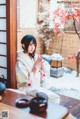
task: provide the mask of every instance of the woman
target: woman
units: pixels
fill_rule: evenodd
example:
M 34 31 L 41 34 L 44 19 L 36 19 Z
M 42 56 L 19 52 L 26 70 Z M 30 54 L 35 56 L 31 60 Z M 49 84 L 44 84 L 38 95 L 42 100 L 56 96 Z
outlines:
M 43 60 L 41 56 L 35 53 L 36 52 L 36 48 L 37 44 L 35 37 L 31 35 L 27 35 L 23 37 L 21 41 L 22 46 L 23 50 L 23 52 L 19 52 L 17 57 L 16 70 L 17 87 L 19 90 L 24 91 L 25 91 L 30 88 L 34 87 L 38 87 L 42 86 L 46 88 L 48 88 L 47 85 L 49 86 L 46 81 L 47 81 L 47 76 L 49 79 L 49 74 L 48 76 L 50 69 L 50 67 L 48 63 Z

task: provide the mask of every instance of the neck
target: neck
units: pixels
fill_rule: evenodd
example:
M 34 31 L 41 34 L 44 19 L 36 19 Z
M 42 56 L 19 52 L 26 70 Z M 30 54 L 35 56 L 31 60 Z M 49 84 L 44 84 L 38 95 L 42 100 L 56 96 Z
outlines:
M 33 59 L 32 54 L 28 53 L 25 53 L 32 59 Z

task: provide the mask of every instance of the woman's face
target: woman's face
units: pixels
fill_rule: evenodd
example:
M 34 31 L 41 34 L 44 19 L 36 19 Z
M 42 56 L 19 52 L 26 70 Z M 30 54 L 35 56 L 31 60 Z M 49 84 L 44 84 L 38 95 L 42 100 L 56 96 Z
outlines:
M 28 53 L 33 53 L 34 52 L 36 47 L 34 43 L 32 42 L 34 41 L 31 41 L 28 47 Z

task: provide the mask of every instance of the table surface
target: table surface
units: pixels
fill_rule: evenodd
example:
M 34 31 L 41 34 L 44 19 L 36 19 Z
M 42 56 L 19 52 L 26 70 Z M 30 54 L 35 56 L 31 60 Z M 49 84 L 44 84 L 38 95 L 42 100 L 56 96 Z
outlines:
M 74 117 L 70 114 L 68 112 L 67 108 L 64 107 L 60 105 L 52 103 L 53 102 L 48 102 L 48 107 L 46 112 L 41 114 L 42 113 L 38 114 L 35 115 L 43 118 L 46 119 L 52 119 L 50 118 L 54 119 L 52 118 L 57 119 L 75 119 L 75 117 Z M 2 94 L 2 101 L 1 102 L 10 106 L 15 107 L 16 107 L 16 109 L 21 109 L 21 111 L 24 111 L 29 113 L 30 112 L 30 108 L 29 107 L 25 108 L 18 108 L 16 106 L 16 102 L 15 104 L 16 99 L 20 98 L 24 98 L 22 97 L 27 98 L 25 97 L 27 96 L 26 95 L 10 90 L 5 90 L 4 94 Z M 33 98 L 31 97 L 27 97 L 29 99 Z
M 7 117 L 5 114 L 5 118 L 10 119 L 44 119 L 42 118 L 29 113 L 26 114 L 25 112 L 21 110 L 11 106 L 3 103 L 1 101 L 0 103 L 0 112 L 6 111 L 7 115 Z M 0 119 L 3 119 L 3 115 L 0 115 Z M 7 118 L 8 117 L 10 118 Z

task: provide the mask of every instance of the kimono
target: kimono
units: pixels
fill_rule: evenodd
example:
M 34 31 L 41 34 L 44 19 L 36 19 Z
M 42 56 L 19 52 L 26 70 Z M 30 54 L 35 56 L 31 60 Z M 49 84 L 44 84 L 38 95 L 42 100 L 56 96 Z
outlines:
M 16 75 L 17 85 L 17 89 L 21 91 L 25 91 L 29 89 L 29 88 L 36 87 L 36 88 L 39 87 L 43 87 L 48 88 L 49 84 L 48 86 L 49 83 L 47 81 L 49 80 L 50 74 L 50 67 L 49 63 L 43 60 L 42 60 L 43 70 L 42 68 L 38 68 L 38 66 L 35 75 L 32 71 L 32 69 L 36 60 L 37 60 L 38 54 L 35 54 L 34 58 L 31 59 L 28 55 L 22 52 L 19 52 L 17 56 L 16 69 Z

